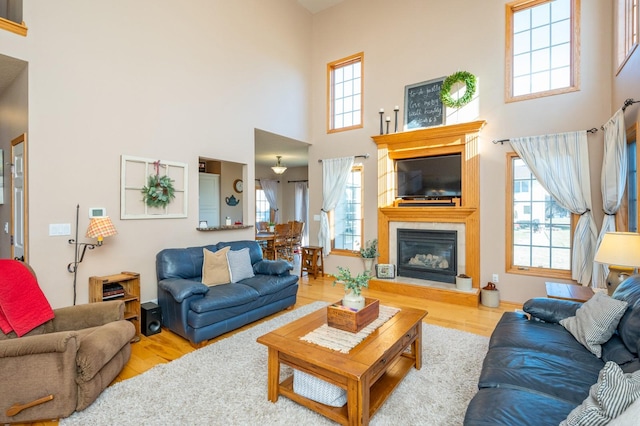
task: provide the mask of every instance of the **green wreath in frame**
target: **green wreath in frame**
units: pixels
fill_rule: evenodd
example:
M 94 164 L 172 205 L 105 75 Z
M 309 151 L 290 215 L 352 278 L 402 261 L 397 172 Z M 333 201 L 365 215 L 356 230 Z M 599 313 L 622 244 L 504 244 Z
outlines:
M 174 181 L 167 175 L 160 176 L 159 171 L 160 164 L 157 162 L 153 164 L 156 168 L 156 174 L 149 175 L 147 185 L 143 187 L 141 191 L 143 194 L 143 200 L 147 206 L 151 207 L 162 208 L 166 207 L 175 197 L 175 190 L 173 184 Z
M 476 90 L 476 77 L 472 74 L 466 71 L 460 71 L 447 77 L 443 82 L 440 94 L 441 99 L 443 104 L 451 108 L 459 108 L 469 103 L 475 94 Z M 466 90 L 463 96 L 458 99 L 453 99 L 451 95 L 451 89 L 455 83 L 464 83 L 466 87 Z

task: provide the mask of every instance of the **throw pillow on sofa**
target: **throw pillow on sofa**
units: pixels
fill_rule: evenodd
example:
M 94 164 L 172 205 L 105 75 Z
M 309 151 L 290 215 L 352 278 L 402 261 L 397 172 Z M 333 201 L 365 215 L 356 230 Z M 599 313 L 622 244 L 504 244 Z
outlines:
M 590 351 L 600 359 L 602 352 L 601 345 L 609 340 L 612 336 L 619 322 L 627 307 L 627 302 L 614 299 L 603 293 L 596 293 L 593 297 L 583 304 L 576 312 L 575 316 L 561 320 L 560 324 L 564 327 L 582 344 Z
M 229 247 L 225 247 L 215 252 L 213 252 L 205 248 L 203 250 L 204 257 L 202 271 L 202 283 L 209 286 L 224 284 L 231 282 L 228 262 L 226 254 L 230 249 Z
M 231 277 L 231 282 L 236 283 L 244 279 L 254 277 L 253 267 L 251 263 L 250 253 L 249 248 L 244 248 L 240 250 L 232 250 L 226 253 Z
M 620 415 L 640 397 L 640 371 L 631 374 L 623 372 L 621 368 L 614 362 L 609 361 L 605 364 L 598 376 L 598 381 L 590 389 L 589 395 L 580 406 L 571 411 L 566 420 L 562 422 L 560 426 L 590 426 L 605 425 Z

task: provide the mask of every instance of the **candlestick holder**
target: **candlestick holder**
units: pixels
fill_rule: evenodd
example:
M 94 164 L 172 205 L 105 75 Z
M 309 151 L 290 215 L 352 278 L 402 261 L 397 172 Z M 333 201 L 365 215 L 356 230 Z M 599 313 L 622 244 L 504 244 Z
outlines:
M 380 135 L 384 134 L 383 133 L 383 115 L 384 111 L 382 108 L 379 112 L 380 116 Z
M 398 131 L 398 116 L 399 108 L 397 105 L 394 109 L 395 115 L 395 119 L 394 132 L 397 133 Z
M 391 117 L 387 117 L 386 120 L 386 134 L 389 134 L 390 118 Z

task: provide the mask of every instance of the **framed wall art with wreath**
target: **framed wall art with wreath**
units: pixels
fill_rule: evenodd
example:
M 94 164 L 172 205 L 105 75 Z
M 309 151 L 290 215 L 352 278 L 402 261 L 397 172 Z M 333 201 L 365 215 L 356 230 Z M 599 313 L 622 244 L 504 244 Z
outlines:
M 188 195 L 187 191 L 188 167 L 186 163 L 122 155 L 121 160 L 121 219 L 147 219 L 170 218 L 187 218 L 187 205 Z

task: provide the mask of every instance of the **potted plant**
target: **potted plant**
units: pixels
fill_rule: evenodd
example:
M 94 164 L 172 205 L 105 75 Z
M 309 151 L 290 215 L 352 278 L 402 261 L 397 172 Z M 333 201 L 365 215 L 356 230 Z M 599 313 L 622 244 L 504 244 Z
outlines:
M 371 276 L 371 273 L 375 259 L 379 254 L 377 249 L 378 247 L 378 239 L 373 239 L 373 240 L 365 242 L 365 246 L 360 249 L 360 254 L 364 261 L 365 273 Z
M 275 223 L 273 222 L 269 222 L 268 225 L 269 232 L 275 232 Z
M 351 307 L 357 309 L 362 309 L 365 305 L 365 299 L 361 292 L 362 288 L 368 288 L 368 282 L 371 277 L 366 272 L 356 275 L 355 277 L 351 275 L 349 268 L 344 268 L 338 265 L 338 273 L 334 275 L 335 279 L 333 283 L 334 287 L 338 283 L 343 285 L 345 291 L 345 295 L 342 301 L 343 306 Z

